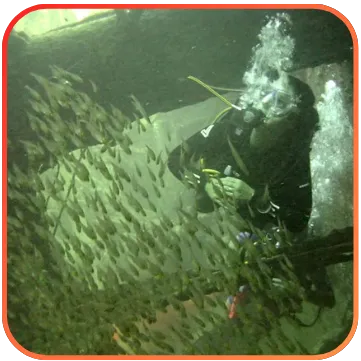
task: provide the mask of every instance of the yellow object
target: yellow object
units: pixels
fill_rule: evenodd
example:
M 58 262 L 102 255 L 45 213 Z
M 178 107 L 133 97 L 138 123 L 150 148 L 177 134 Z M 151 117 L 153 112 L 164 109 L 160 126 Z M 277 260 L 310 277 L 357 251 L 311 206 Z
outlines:
M 211 176 L 217 176 L 221 174 L 219 171 L 212 169 L 205 168 L 201 170 L 203 171 L 201 172 L 206 173 Z
M 188 79 L 195 81 L 197 83 L 202 86 L 217 97 L 226 104 L 230 107 L 234 108 L 234 105 L 221 95 L 209 86 L 203 82 L 199 79 L 192 76 L 188 76 Z
M 232 109 L 232 107 L 228 107 L 224 109 L 219 113 L 217 115 L 213 121 L 212 124 L 214 124 L 225 114 Z

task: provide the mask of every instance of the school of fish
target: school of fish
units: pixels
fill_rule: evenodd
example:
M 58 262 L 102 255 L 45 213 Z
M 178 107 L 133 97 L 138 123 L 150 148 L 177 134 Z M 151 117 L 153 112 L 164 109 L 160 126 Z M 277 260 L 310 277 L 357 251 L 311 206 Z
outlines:
M 198 354 L 196 340 L 204 334 L 226 322 L 225 296 L 235 291 L 240 273 L 254 289 L 268 289 L 271 271 L 261 262 L 252 270 L 240 263 L 235 236 L 245 223 L 257 236 L 264 237 L 263 233 L 241 218 L 231 206 L 228 210 L 217 209 L 207 223 L 196 211 L 195 204 L 184 202 L 174 189 L 192 190 L 186 181 L 175 188 L 176 180 L 167 169 L 167 155 L 175 146 L 171 129 L 164 129 L 165 144 L 155 144 L 147 141 L 155 130 L 154 119 L 148 115 L 138 99 L 133 94 L 134 116 L 129 117 L 112 105 L 105 107 L 92 100 L 91 94 L 98 91 L 96 84 L 52 65 L 50 79 L 33 73 L 37 87 L 26 86 L 29 103 L 27 117 L 35 136 L 33 141 L 21 141 L 28 161 L 26 168 L 9 163 L 8 176 L 8 200 L 12 210 L 8 217 L 8 313 L 10 328 L 20 344 L 34 352 L 48 354 Z M 274 316 L 260 304 L 258 312 L 274 326 L 273 333 L 264 335 L 265 350 L 274 353 L 303 353 L 302 345 L 288 339 Z M 293 280 L 292 266 L 284 262 L 285 273 Z M 243 315 L 244 326 L 251 329 L 254 322 Z M 249 254 L 257 259 L 257 250 L 249 245 Z M 190 296 L 183 301 L 179 295 L 185 292 Z M 91 89 L 90 94 L 79 89 L 86 86 Z M 19 318 L 25 328 L 18 328 Z M 232 148 L 235 158 L 241 159 Z M 270 292 L 268 297 L 278 297 Z M 216 347 L 208 352 L 218 352 Z

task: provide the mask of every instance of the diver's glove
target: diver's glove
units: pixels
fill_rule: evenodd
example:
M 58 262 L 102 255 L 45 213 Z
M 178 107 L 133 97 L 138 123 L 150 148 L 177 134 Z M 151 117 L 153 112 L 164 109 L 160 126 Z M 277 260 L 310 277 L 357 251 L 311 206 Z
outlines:
M 214 202 L 221 205 L 227 200 L 233 200 L 237 202 L 243 201 L 247 201 L 251 200 L 255 192 L 248 184 L 241 180 L 237 178 L 231 177 L 226 177 L 224 178 L 210 178 L 205 187 L 205 191 Z

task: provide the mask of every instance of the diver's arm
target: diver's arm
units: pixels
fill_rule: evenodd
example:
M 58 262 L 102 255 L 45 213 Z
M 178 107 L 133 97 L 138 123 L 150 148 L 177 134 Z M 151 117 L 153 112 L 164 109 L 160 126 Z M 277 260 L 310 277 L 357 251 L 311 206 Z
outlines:
M 171 152 L 168 159 L 168 167 L 169 169 L 175 177 L 182 181 L 186 181 L 192 185 L 196 190 L 196 202 L 198 212 L 207 213 L 214 211 L 214 202 L 206 191 L 205 187 L 207 183 L 207 176 L 202 172 L 199 161 L 205 155 L 214 152 L 214 148 L 219 146 L 219 140 L 223 137 L 227 123 L 223 121 L 212 125 L 203 129 L 195 134 L 187 140 L 187 154 L 182 153 L 182 145 L 180 145 Z M 194 160 L 199 160 L 197 165 Z
M 233 109 L 227 116 L 216 123 L 210 125 L 194 135 L 187 140 L 187 145 L 188 155 L 182 155 L 182 144 L 171 152 L 168 162 L 168 166 L 170 170 L 178 179 L 187 181 L 195 186 L 197 193 L 196 197 L 197 203 L 197 208 L 200 212 L 207 213 L 214 210 L 214 204 L 223 205 L 219 198 L 219 189 L 215 189 L 214 185 L 219 188 L 220 183 L 212 183 L 211 178 L 202 171 L 199 162 L 201 158 L 205 158 L 205 168 L 216 168 L 210 171 L 218 171 L 221 183 L 224 183 L 224 190 L 227 196 L 238 201 L 248 201 L 252 198 L 254 191 L 244 180 L 238 179 L 223 173 L 230 163 L 225 162 L 225 155 L 230 152 L 227 140 L 229 136 L 235 134 L 238 140 L 247 147 L 252 130 L 262 124 L 260 117 L 256 110 L 248 109 L 243 112 Z M 195 159 L 199 160 L 197 166 L 194 162 Z
M 211 124 L 198 131 L 184 142 L 187 148 L 183 158 L 182 157 L 182 151 L 183 145 L 181 144 L 172 150 L 170 154 L 169 153 L 168 164 L 169 169 L 174 175 L 174 176 L 181 180 L 183 179 L 184 169 L 195 171 L 198 176 L 201 172 L 199 167 L 192 167 L 191 161 L 195 159 L 208 158 L 210 154 L 214 154 L 214 149 L 220 149 L 221 142 L 226 142 L 227 129 L 233 120 L 231 116 L 214 124 Z

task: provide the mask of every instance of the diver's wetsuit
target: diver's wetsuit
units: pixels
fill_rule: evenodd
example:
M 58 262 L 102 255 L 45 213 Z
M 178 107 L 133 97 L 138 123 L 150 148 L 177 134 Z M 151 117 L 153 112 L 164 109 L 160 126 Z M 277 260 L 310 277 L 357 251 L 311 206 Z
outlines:
M 199 167 L 194 166 L 196 160 L 203 158 L 205 167 L 219 171 L 224 178 L 225 168 L 230 166 L 233 172 L 229 176 L 240 178 L 256 191 L 250 206 L 264 191 L 267 184 L 269 188 L 271 201 L 280 208 L 275 213 L 259 214 L 251 221 L 255 226 L 262 228 L 268 223 L 277 223 L 277 216 L 283 222 L 290 232 L 300 232 L 306 228 L 312 207 L 312 193 L 309 156 L 310 144 L 318 120 L 317 114 L 313 107 L 313 96 L 306 95 L 300 105 L 300 114 L 292 114 L 293 120 L 292 127 L 285 130 L 275 146 L 265 152 L 260 151 L 250 146 L 250 138 L 253 127 L 243 121 L 243 113 L 233 109 L 221 120 L 197 133 L 187 140 L 186 155 L 182 150 L 182 145 L 174 149 L 170 155 L 168 162 L 169 169 L 179 179 L 183 179 L 184 169 L 192 172 L 198 180 L 197 191 L 197 207 L 200 212 L 208 213 L 214 210 L 214 204 L 204 189 L 206 177 Z M 249 176 L 245 175 L 238 167 L 230 148 L 227 137 L 230 139 L 249 171 Z M 244 203 L 239 205 L 238 211 L 241 217 L 250 218 L 249 207 Z M 300 81 L 294 80 L 299 87 Z
M 242 217 L 251 221 L 254 226 L 264 230 L 268 224 L 278 225 L 278 219 L 283 223 L 289 231 L 296 233 L 306 230 L 312 207 L 312 192 L 309 155 L 311 141 L 318 124 L 317 111 L 313 108 L 314 102 L 314 97 L 310 87 L 296 78 L 290 77 L 294 87 L 299 95 L 298 112 L 290 114 L 291 126 L 285 130 L 274 145 L 266 151 L 260 151 L 255 147 L 251 148 L 251 135 L 254 127 L 243 121 L 243 112 L 233 109 L 221 120 L 197 133 L 188 139 L 186 147 L 180 145 L 171 152 L 168 162 L 169 169 L 178 179 L 183 180 L 185 174 L 193 173 L 192 181 L 197 183 L 197 207 L 199 211 L 205 213 L 213 211 L 215 205 L 204 189 L 207 180 L 205 175 L 197 165 L 199 159 L 204 158 L 204 167 L 218 171 L 224 176 L 225 169 L 230 166 L 234 172 L 228 176 L 240 178 L 256 191 L 249 205 L 255 213 L 255 217 L 251 218 L 248 204 L 239 203 L 238 212 Z M 309 299 L 312 303 L 333 307 L 335 300 L 324 266 L 317 270 L 310 270 L 306 268 L 299 270 L 301 282 L 310 290 Z M 271 201 L 279 207 L 267 213 L 258 213 L 254 204 L 263 192 L 268 184 Z M 249 171 L 248 177 L 239 169 L 231 151 L 228 141 L 228 137 L 238 152 Z M 315 273 L 314 284 L 318 290 L 313 292 L 307 282 L 308 272 Z

